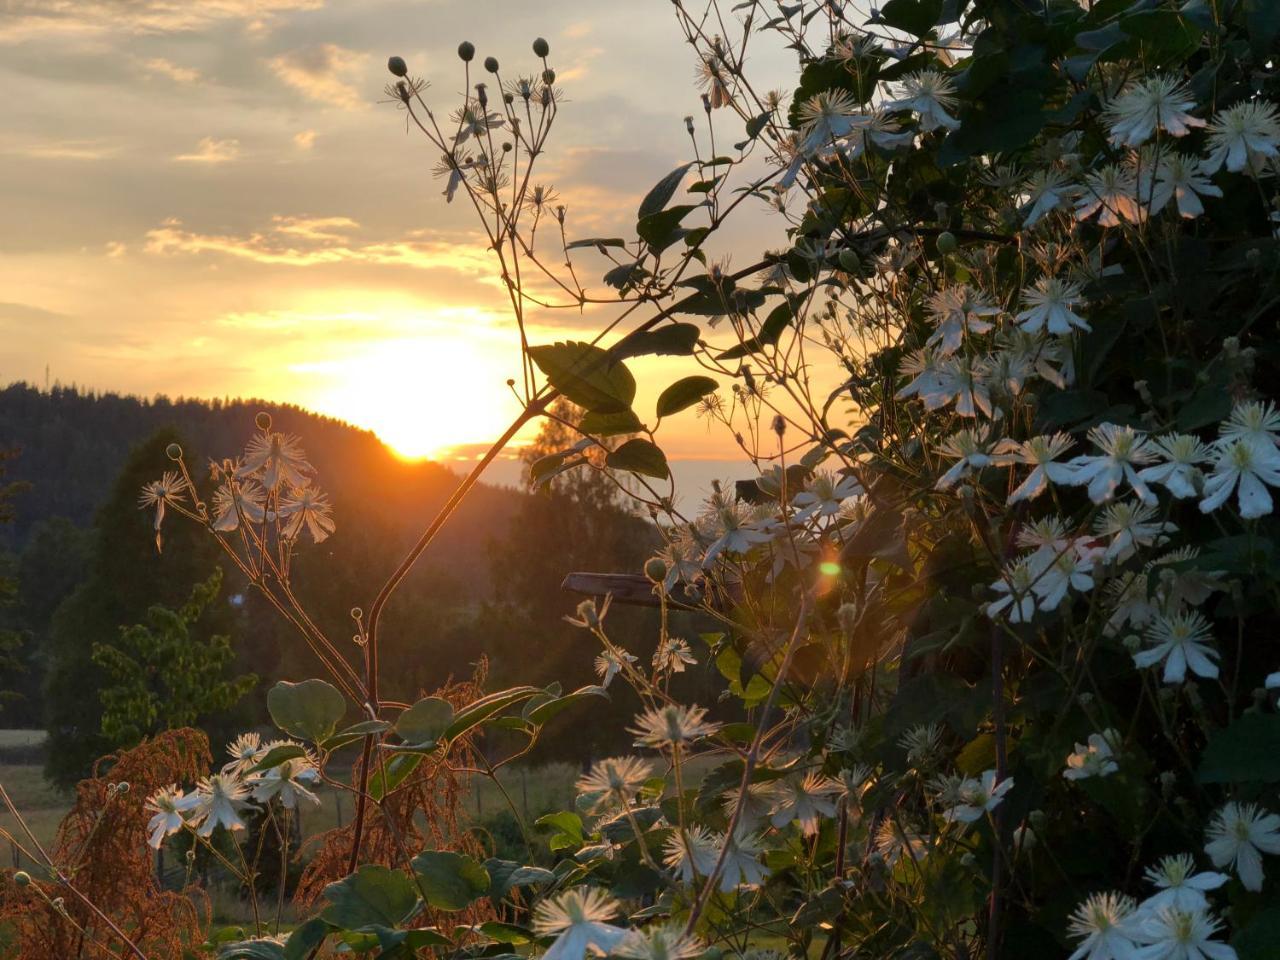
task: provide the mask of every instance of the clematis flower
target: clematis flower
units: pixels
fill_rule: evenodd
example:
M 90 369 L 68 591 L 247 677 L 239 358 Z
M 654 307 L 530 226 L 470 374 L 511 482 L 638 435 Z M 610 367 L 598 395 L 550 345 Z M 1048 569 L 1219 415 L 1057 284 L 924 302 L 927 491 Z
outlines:
M 184 795 L 175 783 L 156 792 L 146 800 L 145 809 L 154 813 L 148 823 L 149 845 L 159 850 L 165 838 L 181 830 L 185 823 L 184 813 L 192 809 L 199 800 L 195 794 Z
M 914 395 L 923 397 L 935 394 L 942 388 L 945 359 L 940 352 L 926 347 L 910 353 L 902 360 L 898 371 L 899 375 L 912 377 L 911 381 L 894 395 L 896 399 L 906 399 Z
M 985 430 L 963 429 L 946 439 L 939 447 L 939 454 L 944 457 L 958 460 L 936 482 L 935 489 L 942 490 L 949 489 L 962 479 L 980 471 L 992 463 L 991 453 L 993 445 Z
M 829 517 L 838 514 L 843 501 L 863 493 L 862 487 L 853 476 L 839 476 L 829 471 L 817 471 L 807 484 L 807 489 L 796 494 L 791 503 L 798 508 L 795 518 L 801 521 L 814 517 Z
M 1204 849 L 1216 867 L 1233 867 L 1246 889 L 1255 892 L 1262 890 L 1264 879 L 1261 853 L 1280 855 L 1280 816 L 1263 812 L 1255 804 L 1228 802 L 1215 815 L 1206 830 L 1207 842 Z
M 995 769 L 984 771 L 981 779 L 966 779 L 959 786 L 958 791 L 960 802 L 946 810 L 944 815 L 947 820 L 954 822 L 971 823 L 979 819 L 986 813 L 996 808 L 1002 801 L 1003 797 L 1015 784 L 1011 777 L 997 782 Z
M 286 760 L 256 775 L 252 782 L 252 799 L 261 803 L 268 803 L 272 799 L 278 797 L 285 808 L 292 810 L 296 808 L 300 799 L 318 805 L 321 799 L 308 787 L 320 778 L 314 759 L 307 755 Z M 267 745 L 264 754 L 279 746 L 288 745 L 291 741 L 277 741 Z
M 1207 127 L 1207 136 L 1209 152 L 1204 165 L 1207 172 L 1216 172 L 1225 164 L 1230 172 L 1256 171 L 1266 159 L 1276 159 L 1280 154 L 1280 120 L 1275 105 L 1264 101 L 1243 101 L 1217 113 Z
M 1156 170 L 1154 186 L 1151 196 L 1150 213 L 1154 214 L 1163 209 L 1173 199 L 1181 217 L 1191 219 L 1201 216 L 1205 211 L 1200 198 L 1204 196 L 1223 197 L 1222 190 L 1211 183 L 1200 158 L 1178 153 L 1170 153 L 1161 158 Z
M 706 709 L 696 706 L 685 706 L 678 704 L 669 704 L 664 706 L 651 708 L 637 718 L 634 726 L 628 731 L 636 735 L 635 745 L 657 748 L 663 746 L 677 746 L 712 735 L 719 729 L 719 725 L 705 720 Z
M 1221 655 L 1210 644 L 1212 637 L 1210 626 L 1203 616 L 1196 611 L 1156 615 L 1147 630 L 1146 638 L 1151 647 L 1133 654 L 1134 664 L 1141 669 L 1164 662 L 1163 678 L 1164 683 L 1183 683 L 1188 669 L 1198 677 L 1216 678 L 1220 673 L 1214 661 Z
M 533 931 L 540 936 L 556 935 L 556 939 L 543 955 L 543 960 L 583 960 L 588 955 L 609 954 L 625 937 L 629 931 L 603 922 L 618 913 L 618 903 L 599 888 L 574 887 L 556 897 L 540 902 L 534 912 Z
M 992 329 L 992 324 L 981 318 L 1000 315 L 1000 308 L 991 304 L 966 284 L 958 284 L 938 291 L 930 297 L 927 306 L 930 315 L 936 325 L 936 329 L 926 342 L 926 346 L 936 346 L 941 354 L 950 355 L 959 349 L 967 333 L 978 334 L 986 333 Z
M 794 821 L 798 821 L 805 836 L 817 834 L 821 817 L 833 817 L 836 812 L 835 797 L 841 793 L 840 784 L 813 771 L 801 778 L 789 777 L 781 781 L 777 789 L 778 801 L 771 813 L 771 821 L 774 827 L 781 828 Z
M 740 836 L 733 838 L 720 838 L 720 842 L 728 844 L 723 870 L 719 882 L 719 889 L 724 893 L 729 893 L 741 886 L 758 886 L 768 877 L 769 869 L 760 861 L 764 851 L 762 846 L 756 838 L 748 836 Z
M 323 542 L 335 529 L 331 505 L 326 495 L 311 485 L 300 489 L 295 488 L 292 494 L 281 497 L 278 514 L 285 521 L 281 532 L 286 538 L 296 539 L 304 528 L 316 545 Z
M 621 671 L 624 662 L 633 663 L 637 661 L 636 657 L 620 649 L 608 648 L 596 656 L 594 663 L 594 668 L 597 675 L 601 680 L 601 686 L 607 688 L 617 674 Z
M 1115 760 L 1112 744 L 1119 741 L 1119 734 L 1113 729 L 1108 729 L 1100 733 L 1090 734 L 1085 744 L 1076 743 L 1074 752 L 1067 757 L 1063 778 L 1070 780 L 1106 777 L 1118 771 L 1119 767 Z
M 1107 892 L 1093 894 L 1072 914 L 1068 928 L 1069 935 L 1082 941 L 1068 960 L 1139 960 L 1138 944 L 1140 917 L 1137 912 L 1136 903 L 1130 898 L 1118 893 Z
M 892 92 L 894 99 L 883 104 L 886 110 L 909 110 L 919 115 L 921 130 L 929 132 L 939 128 L 954 129 L 959 128 L 960 122 L 946 112 L 957 103 L 954 84 L 950 78 L 936 70 L 922 70 L 905 76 Z
M 223 772 L 237 778 L 242 778 L 247 775 L 248 771 L 259 762 L 266 753 L 266 749 L 262 743 L 260 735 L 254 732 L 248 732 L 238 736 L 227 748 L 227 753 L 232 759 L 222 767 Z
M 1244 519 L 1253 519 L 1272 513 L 1273 501 L 1267 487 L 1280 487 L 1280 459 L 1260 453 L 1257 446 L 1241 438 L 1219 449 L 1211 473 L 1204 482 L 1204 496 L 1199 505 L 1202 512 L 1209 513 L 1221 506 L 1238 487 L 1237 502 L 1240 514 Z
M 1157 511 L 1154 506 L 1126 501 L 1120 501 L 1108 505 L 1095 520 L 1093 528 L 1095 535 L 1109 540 L 1103 558 L 1123 562 L 1133 555 L 1138 547 L 1159 546 L 1168 540 L 1165 534 L 1177 532 L 1177 525 L 1168 521 L 1153 521 Z
M 1142 80 L 1130 85 L 1107 105 L 1103 112 L 1103 118 L 1110 126 L 1109 139 L 1113 145 L 1137 147 L 1151 138 L 1158 129 L 1174 137 L 1182 137 L 1190 132 L 1190 127 L 1205 127 L 1205 121 L 1191 116 L 1189 111 L 1196 107 L 1195 100 L 1185 85 L 1172 76 L 1160 75 Z
M 576 787 L 579 794 L 595 798 L 592 808 L 593 812 L 601 813 L 613 808 L 627 806 L 642 788 L 652 773 L 650 763 L 635 757 L 628 756 L 607 759 L 595 762 L 589 771 L 578 779 Z
M 664 844 L 664 863 L 675 872 L 677 879 L 683 884 L 691 884 L 699 877 L 709 876 L 717 862 L 719 849 L 716 835 L 702 826 L 694 824 L 682 829 L 675 829 Z
M 769 534 L 758 529 L 752 525 L 752 517 L 747 509 L 741 504 L 729 502 L 715 512 L 713 531 L 715 538 L 707 550 L 703 561 L 708 567 L 721 553 L 730 554 L 740 554 L 748 552 L 754 545 L 766 542 L 771 539 Z
M 1127 426 L 1105 423 L 1091 429 L 1088 434 L 1090 440 L 1102 451 L 1102 455 L 1087 455 L 1074 458 L 1069 464 L 1073 471 L 1072 484 L 1086 487 L 1091 500 L 1095 503 L 1102 503 L 1112 498 L 1123 483 L 1127 483 L 1142 501 L 1153 504 L 1157 499 L 1141 478 L 1137 468 L 1152 462 L 1156 454 L 1146 436 Z
M 1037 333 L 1043 330 L 1054 335 L 1065 335 L 1077 330 L 1090 331 L 1091 327 L 1087 321 L 1075 313 L 1072 308 L 1083 302 L 1080 284 L 1053 277 L 1044 276 L 1022 291 L 1022 302 L 1027 308 L 1017 314 L 1015 318 L 1023 331 L 1030 333 Z
M 230 831 L 245 830 L 245 825 L 238 812 L 247 805 L 245 799 L 249 789 L 243 781 L 224 773 L 217 773 L 203 779 L 198 783 L 191 808 L 193 822 L 199 824 L 197 833 L 205 837 L 210 836 L 216 827 L 220 826 Z
M 644 930 L 632 929 L 614 950 L 612 955 L 630 960 L 693 960 L 704 955 L 707 946 L 694 937 L 686 936 L 681 926 L 672 924 L 650 926 Z
M 1209 871 L 1197 873 L 1193 857 L 1188 853 L 1164 857 L 1155 867 L 1146 869 L 1145 878 L 1161 891 L 1141 903 L 1143 911 L 1150 914 L 1169 908 L 1187 912 L 1206 909 L 1209 904 L 1204 892 L 1219 888 L 1230 879 L 1226 874 Z
M 1075 443 L 1065 432 L 1052 435 L 1038 435 L 1025 441 L 1003 440 L 995 446 L 995 464 L 1002 466 L 1027 465 L 1033 468 L 1026 478 L 1008 497 L 1007 504 L 1034 499 L 1047 490 L 1051 484 L 1070 484 L 1074 476 L 1074 469 L 1067 464 L 1056 462 Z
M 1224 943 L 1211 939 L 1221 928 L 1221 923 L 1204 910 L 1185 911 L 1174 908 L 1166 908 L 1144 918 L 1139 927 L 1139 939 L 1144 945 L 1136 955 L 1140 960 L 1238 960 L 1235 950 Z
M 1077 544 L 1063 550 L 1053 557 L 1046 567 L 1042 568 L 1033 582 L 1032 588 L 1039 599 L 1038 608 L 1047 611 L 1056 610 L 1071 589 L 1083 594 L 1093 589 L 1094 583 L 1092 575 L 1096 550 Z
M 976 417 L 980 411 L 988 417 L 994 416 L 987 377 L 989 370 L 984 362 L 967 356 L 946 359 L 939 367 L 936 379 L 928 391 L 922 390 L 920 396 L 927 409 L 934 410 L 954 402 L 956 414 L 965 417 Z
M 1131 169 L 1111 163 L 1086 176 L 1082 194 L 1076 202 L 1075 211 L 1076 220 L 1083 221 L 1097 213 L 1099 225 L 1106 227 L 1120 226 L 1125 220 L 1136 223 L 1143 219 L 1143 212 L 1137 202 L 1137 183 Z
M 1031 228 L 1051 211 L 1070 205 L 1079 192 L 1079 188 L 1070 182 L 1066 173 L 1052 168 L 1033 171 L 1028 181 L 1026 191 L 1027 195 L 1026 206 L 1027 211 L 1024 221 L 1024 226 Z
M 1151 443 L 1153 449 L 1164 462 L 1143 468 L 1137 475 L 1143 482 L 1161 484 L 1179 499 L 1197 496 L 1198 484 L 1204 479 L 1198 465 L 1208 461 L 1212 455 L 1208 446 L 1191 434 L 1171 434 L 1152 438 Z
M 775 781 L 748 784 L 745 799 L 739 786 L 725 792 L 722 804 L 726 818 L 730 818 L 742 800 L 742 808 L 735 831 L 738 835 L 753 833 L 766 824 L 770 816 L 783 799 L 779 784 Z
M 236 478 L 252 477 L 260 481 L 267 490 L 276 490 L 282 483 L 291 487 L 306 487 L 313 469 L 306 458 L 299 437 L 276 432 L 263 432 L 254 436 L 247 446 L 243 460 L 236 471 Z
M 213 496 L 213 529 L 220 532 L 230 532 L 238 529 L 242 517 L 251 524 L 262 523 L 266 517 L 265 503 L 267 494 L 261 484 L 251 478 L 239 481 L 229 480 L 218 487 Z
M 143 486 L 138 499 L 139 509 L 155 509 L 154 523 L 155 539 L 158 551 L 161 547 L 161 527 L 166 514 L 166 506 L 181 504 L 187 485 L 186 480 L 176 471 L 166 471 L 159 480 L 149 482 Z

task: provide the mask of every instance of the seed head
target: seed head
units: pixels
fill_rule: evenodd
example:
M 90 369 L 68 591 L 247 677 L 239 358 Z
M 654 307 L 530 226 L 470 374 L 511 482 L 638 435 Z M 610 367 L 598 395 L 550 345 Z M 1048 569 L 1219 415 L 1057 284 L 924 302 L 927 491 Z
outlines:
M 392 56 L 388 58 L 387 66 L 391 74 L 398 77 L 403 77 L 407 76 L 407 66 L 405 60 L 398 56 Z
M 532 48 L 535 55 L 541 58 L 546 58 L 549 54 L 549 44 L 544 38 L 538 37 L 533 43 Z
M 958 244 L 957 239 L 954 234 L 949 231 L 944 231 L 937 236 L 936 243 L 938 251 L 945 256 L 956 251 Z
M 644 572 L 646 577 L 651 581 L 655 583 L 663 582 L 667 574 L 667 566 L 659 557 L 652 557 L 644 564 Z
M 474 58 L 475 52 L 475 47 L 470 41 L 463 41 L 459 46 L 457 52 L 460 59 L 464 62 L 469 62 Z
M 490 56 L 485 58 L 484 63 L 484 67 L 488 72 L 496 74 L 499 69 L 499 64 L 497 58 Z
M 544 84 L 549 87 L 556 81 L 556 74 L 554 70 L 547 68 L 542 72 L 542 79 Z
M 264 431 L 270 430 L 272 425 L 272 419 L 269 413 L 264 411 L 258 413 L 255 418 L 255 422 L 258 428 Z
M 31 876 L 25 871 L 17 871 L 13 878 L 16 885 L 20 887 L 25 887 L 30 885 L 31 881 Z

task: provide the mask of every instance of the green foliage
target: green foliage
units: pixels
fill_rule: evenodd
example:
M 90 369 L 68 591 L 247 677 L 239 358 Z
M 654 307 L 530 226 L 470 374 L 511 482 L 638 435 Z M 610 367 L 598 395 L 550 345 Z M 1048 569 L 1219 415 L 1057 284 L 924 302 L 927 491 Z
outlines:
M 91 661 L 104 672 L 105 683 L 99 693 L 103 709 L 101 723 L 102 735 L 115 747 L 127 748 L 162 730 L 194 726 L 211 715 L 226 712 L 255 687 L 258 678 L 251 674 L 230 678 L 226 675 L 234 657 L 229 637 L 217 634 L 200 641 L 191 631 L 220 594 L 223 573 L 218 568 L 205 581 L 196 584 L 187 603 L 177 610 L 155 605 L 147 611 L 147 622 L 122 628 L 115 642 L 93 644 Z
M 346 710 L 346 700 L 335 687 L 323 680 L 311 679 L 295 683 L 281 680 L 268 692 L 267 705 L 273 721 L 283 730 L 293 736 L 312 742 L 321 742 L 334 733 Z

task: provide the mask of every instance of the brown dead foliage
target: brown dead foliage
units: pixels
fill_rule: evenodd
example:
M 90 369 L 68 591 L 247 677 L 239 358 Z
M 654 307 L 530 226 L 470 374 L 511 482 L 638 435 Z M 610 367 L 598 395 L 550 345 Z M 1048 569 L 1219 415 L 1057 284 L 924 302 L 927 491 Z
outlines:
M 35 879 L 29 887 L 18 887 L 9 876 L 0 887 L 0 956 L 36 960 L 137 956 L 86 902 L 91 903 L 151 960 L 177 960 L 204 941 L 210 917 L 207 903 L 190 892 L 163 891 L 156 880 L 152 850 L 148 845 L 146 799 L 156 791 L 173 783 L 191 782 L 204 775 L 212 759 L 207 736 L 197 730 L 186 728 L 163 732 L 132 749 L 100 759 L 92 777 L 77 784 L 75 805 L 61 823 L 53 850 L 47 851 L 57 873 L 68 882 Z M 117 788 L 119 783 L 128 783 L 127 792 Z
M 360 862 L 402 869 L 415 854 L 424 850 L 453 850 L 483 859 L 485 854 L 479 839 L 461 825 L 461 806 L 471 779 L 456 769 L 472 767 L 478 758 L 474 745 L 468 738 L 452 747 L 446 764 L 434 757 L 425 757 L 413 773 L 378 804 L 370 804 L 364 826 Z M 300 905 L 310 905 L 320 897 L 326 885 L 345 877 L 354 839 L 354 821 L 314 837 L 309 845 L 315 850 L 299 881 L 294 900 Z M 481 697 L 488 664 L 482 658 L 470 680 L 448 683 L 432 695 L 449 701 L 457 709 Z M 421 922 L 431 925 L 479 924 L 498 916 L 488 900 L 481 899 L 458 914 L 440 915 L 428 908 Z M 359 783 L 359 763 L 352 770 L 352 784 Z

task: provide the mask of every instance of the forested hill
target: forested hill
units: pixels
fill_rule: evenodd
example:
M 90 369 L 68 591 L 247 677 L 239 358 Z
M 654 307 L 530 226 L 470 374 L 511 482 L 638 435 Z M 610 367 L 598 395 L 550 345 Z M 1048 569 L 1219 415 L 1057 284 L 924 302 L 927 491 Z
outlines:
M 254 430 L 254 416 L 263 409 L 271 414 L 277 429 L 300 436 L 323 489 L 331 495 L 340 530 L 345 523 L 374 523 L 394 540 L 410 539 L 456 486 L 459 477 L 437 463 L 400 461 L 369 431 L 292 406 L 249 400 L 152 399 L 58 387 L 46 392 L 24 383 L 14 383 L 0 390 L 0 449 L 16 449 L 18 456 L 8 464 L 8 477 L 31 485 L 17 500 L 14 523 L 0 527 L 0 547 L 21 548 L 33 527 L 46 518 L 58 515 L 86 528 L 111 489 L 132 449 L 162 428 L 174 428 L 184 439 L 189 464 L 203 466 L 208 458 L 237 456 Z M 443 532 L 439 547 L 467 572 L 478 572 L 484 565 L 483 546 L 491 535 L 504 529 L 513 509 L 511 493 L 484 488 L 470 497 L 453 523 Z M 155 465 L 157 477 L 169 465 L 162 460 Z

